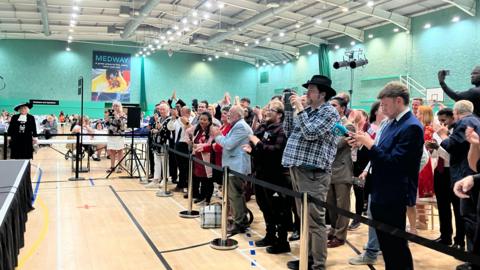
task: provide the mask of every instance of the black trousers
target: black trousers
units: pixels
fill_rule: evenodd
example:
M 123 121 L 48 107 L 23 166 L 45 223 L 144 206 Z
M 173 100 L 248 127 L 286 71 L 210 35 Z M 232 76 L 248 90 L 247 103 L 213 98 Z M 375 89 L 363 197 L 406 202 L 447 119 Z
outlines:
M 385 263 L 385 270 L 413 270 L 413 262 L 411 253 L 409 249 L 407 240 L 393 236 L 380 230 L 376 230 L 377 235 L 381 251 L 382 251 Z M 373 219 L 390 225 L 404 231 L 406 227 L 406 205 L 398 204 L 378 204 L 371 201 L 370 208 Z
M 434 177 L 434 189 L 436 196 L 439 215 L 440 231 L 440 238 L 444 241 L 451 241 L 453 233 L 452 222 L 452 206 L 455 220 L 455 226 L 456 230 L 454 240 L 455 244 L 465 245 L 465 229 L 463 220 L 460 214 L 460 200 L 453 192 L 453 187 L 451 187 L 450 175 L 449 168 L 447 167 L 441 172 L 435 170 Z
M 172 155 L 175 156 L 175 157 L 179 172 L 178 179 L 177 187 L 182 188 L 187 188 L 188 182 L 188 176 L 189 162 L 188 158 L 183 157 L 179 155 Z M 188 144 L 184 142 L 177 142 L 175 145 L 175 150 L 189 155 L 189 151 Z
M 214 189 L 213 180 L 212 178 L 202 177 L 193 176 L 193 196 L 194 198 L 205 199 L 207 203 L 210 203 L 211 199 Z M 196 197 L 195 194 L 199 194 Z
M 169 162 L 169 174 L 173 183 L 177 182 L 178 174 L 178 168 L 175 155 L 173 152 L 168 152 Z M 169 140 L 169 147 L 175 148 L 175 144 L 173 140 Z
M 467 240 L 467 249 L 469 252 L 473 252 L 474 245 L 475 233 L 477 229 L 477 210 L 479 187 L 475 185 L 470 192 L 470 198 L 460 200 L 460 212 L 464 221 L 466 238 Z
M 154 170 L 155 166 L 154 161 L 154 151 L 152 147 L 152 138 L 150 137 L 148 137 L 149 156 L 149 165 L 150 175 L 154 175 Z
M 356 185 L 353 185 L 353 187 L 355 198 L 355 213 L 358 215 L 362 215 L 363 212 L 365 207 L 365 203 L 364 188 Z
M 292 221 L 289 202 L 286 197 L 281 194 L 274 195 L 275 191 L 263 187 L 255 184 L 255 194 L 257 203 L 259 207 L 263 214 L 266 225 L 266 229 L 267 237 L 278 237 L 278 241 L 282 243 L 287 242 L 287 234 L 289 228 L 291 227 Z

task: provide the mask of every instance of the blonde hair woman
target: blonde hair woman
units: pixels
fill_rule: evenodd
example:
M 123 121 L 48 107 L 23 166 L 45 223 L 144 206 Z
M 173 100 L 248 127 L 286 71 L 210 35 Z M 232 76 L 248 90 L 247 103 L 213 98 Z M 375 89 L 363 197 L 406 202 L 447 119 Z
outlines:
M 110 110 L 106 121 L 108 128 L 109 135 L 121 135 L 125 131 L 127 119 L 122 106 L 121 102 L 114 102 L 112 105 L 112 110 Z M 108 154 L 110 158 L 111 164 L 110 169 L 107 170 L 108 173 L 112 172 L 115 165 L 116 159 L 120 160 L 122 158 L 122 154 L 124 146 L 124 138 L 121 136 L 108 136 L 107 139 L 107 148 Z M 117 173 L 121 173 L 122 171 L 120 167 L 117 167 Z

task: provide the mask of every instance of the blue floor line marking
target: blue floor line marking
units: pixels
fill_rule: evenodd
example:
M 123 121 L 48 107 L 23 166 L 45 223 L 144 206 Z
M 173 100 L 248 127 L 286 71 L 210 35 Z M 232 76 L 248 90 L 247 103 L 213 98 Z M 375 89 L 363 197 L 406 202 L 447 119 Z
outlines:
M 253 247 L 254 245 L 254 241 L 249 241 L 249 245 Z
M 41 168 L 37 168 L 39 169 L 39 174 L 35 188 L 32 200 L 32 205 L 33 205 L 37 197 L 38 192 L 41 180 L 43 174 L 43 170 Z
M 89 179 L 91 186 L 95 186 L 94 182 L 92 177 L 89 178 Z

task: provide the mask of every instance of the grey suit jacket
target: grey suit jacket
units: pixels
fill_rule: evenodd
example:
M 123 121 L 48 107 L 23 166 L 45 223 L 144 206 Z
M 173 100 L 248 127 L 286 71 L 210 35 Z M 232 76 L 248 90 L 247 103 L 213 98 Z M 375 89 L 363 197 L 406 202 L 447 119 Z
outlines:
M 251 165 L 250 156 L 242 149 L 242 145 L 249 144 L 249 140 L 248 136 L 253 134 L 253 132 L 249 125 L 242 119 L 235 124 L 226 136 L 219 135 L 215 139 L 216 143 L 220 144 L 223 148 L 222 157 L 222 165 L 227 166 L 231 169 L 237 172 L 245 174 L 251 174 Z
M 353 163 L 351 153 L 351 149 L 344 137 L 339 137 L 337 144 L 337 151 L 335 159 L 332 165 L 332 169 L 331 184 L 339 184 L 352 183 L 353 171 Z M 347 124 L 346 127 L 349 131 L 355 132 L 354 126 L 350 124 Z

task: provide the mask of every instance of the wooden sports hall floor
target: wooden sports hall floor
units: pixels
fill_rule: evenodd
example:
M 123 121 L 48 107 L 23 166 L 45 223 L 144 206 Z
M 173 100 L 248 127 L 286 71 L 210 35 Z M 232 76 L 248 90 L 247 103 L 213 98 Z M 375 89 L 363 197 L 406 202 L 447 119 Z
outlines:
M 66 161 L 61 155 L 48 148 L 41 148 L 32 161 L 32 179 L 34 191 L 37 187 L 37 179 L 40 179 L 34 211 L 30 212 L 27 226 L 25 247 L 20 250 L 18 269 L 26 270 L 79 269 L 83 270 L 116 269 L 209 269 L 286 269 L 286 262 L 297 258 L 299 254 L 298 242 L 291 242 L 292 252 L 287 254 L 273 255 L 266 253 L 265 248 L 255 248 L 250 242 L 261 238 L 264 233 L 263 219 L 254 199 L 247 204 L 254 213 L 255 218 L 249 234 L 236 235 L 233 238 L 239 241 L 239 248 L 229 251 L 221 251 L 215 250 L 206 245 L 190 248 L 186 247 L 204 244 L 220 236 L 220 229 L 204 229 L 200 228 L 198 219 L 183 219 L 178 216 L 179 211 L 185 210 L 187 201 L 183 197 L 183 193 L 175 193 L 173 197 L 163 198 L 155 196 L 156 190 L 145 189 L 136 179 L 122 179 L 116 178 L 104 179 L 110 161 L 103 158 L 101 162 L 91 162 L 91 172 L 82 174 L 88 180 L 75 182 L 66 180 L 72 176 L 70 161 Z M 378 264 L 371 268 L 367 266 L 353 266 L 348 264 L 348 259 L 361 251 L 367 237 L 367 227 L 363 224 L 357 231 L 349 232 L 348 240 L 351 244 L 328 250 L 328 269 L 335 270 L 346 269 L 385 269 L 381 257 Z M 414 244 L 410 244 L 414 259 L 416 269 L 453 269 L 459 262 L 452 258 Z M 433 239 L 438 236 L 438 220 L 435 220 L 436 230 L 419 231 L 421 235 Z M 137 221 L 136 225 L 128 213 Z

